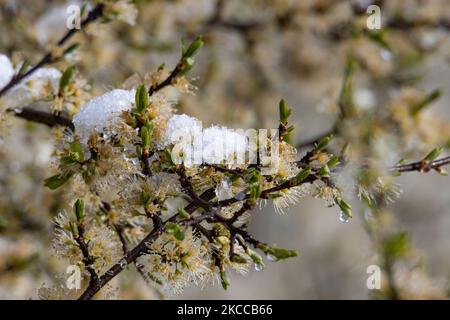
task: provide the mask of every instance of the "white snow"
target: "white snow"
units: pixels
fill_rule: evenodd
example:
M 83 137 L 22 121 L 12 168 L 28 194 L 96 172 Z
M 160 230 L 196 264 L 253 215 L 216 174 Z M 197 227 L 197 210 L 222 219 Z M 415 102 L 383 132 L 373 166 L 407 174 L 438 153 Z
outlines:
M 239 154 L 244 154 L 247 149 L 248 143 L 247 137 L 232 130 L 225 127 L 213 126 L 203 129 L 200 121 L 195 118 L 183 114 L 172 116 L 169 120 L 165 135 L 165 139 L 162 144 L 163 147 L 174 143 L 177 153 L 182 150 L 185 164 L 190 165 L 192 161 L 195 164 L 207 163 L 210 164 L 218 164 L 223 162 L 232 163 L 235 158 Z
M 10 60 L 6 55 L 0 54 L 0 89 L 4 87 L 10 80 L 13 77 L 14 73 L 14 69 Z
M 225 161 L 228 163 L 233 163 L 235 157 L 239 154 L 243 155 L 247 148 L 247 137 L 225 127 L 212 126 L 203 130 L 203 162 L 211 164 L 217 164 Z
M 203 130 L 201 121 L 185 114 L 174 115 L 168 120 L 167 127 L 162 139 L 158 144 L 158 149 L 162 150 L 170 145 L 174 145 L 175 154 L 183 154 L 183 159 L 186 165 L 199 164 L 205 163 L 212 164 L 217 164 L 225 162 L 231 164 L 237 158 L 241 160 L 248 147 L 248 140 L 246 136 L 228 128 L 217 126 L 212 126 Z M 135 90 L 126 91 L 128 90 L 115 89 L 91 100 L 81 107 L 80 111 L 74 116 L 73 120 L 76 135 L 80 138 L 81 143 L 86 144 L 93 132 L 105 133 L 119 120 L 120 114 L 124 111 L 130 110 L 134 104 L 135 96 Z
M 166 130 L 164 138 L 161 145 L 162 147 L 166 147 L 167 145 L 175 143 L 179 141 L 179 137 L 190 137 L 195 134 L 196 135 L 201 131 L 202 127 L 201 122 L 197 119 L 184 114 L 179 115 L 173 115 L 168 121 Z
M 100 132 L 104 132 L 118 121 L 120 115 L 123 111 L 130 110 L 135 100 L 135 90 L 127 90 L 115 89 L 91 100 L 82 106 L 79 112 L 74 116 L 73 121 L 75 128 L 75 132 L 79 137 L 81 143 L 87 143 L 87 141 L 94 131 Z

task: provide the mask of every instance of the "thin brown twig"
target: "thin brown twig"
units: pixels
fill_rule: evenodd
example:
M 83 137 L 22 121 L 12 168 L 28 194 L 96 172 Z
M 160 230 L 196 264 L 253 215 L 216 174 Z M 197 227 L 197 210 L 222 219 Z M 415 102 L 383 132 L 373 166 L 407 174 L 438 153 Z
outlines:
M 185 67 L 181 60 L 172 71 L 166 79 L 159 83 L 151 86 L 148 91 L 149 95 L 151 96 L 155 93 L 164 88 L 167 86 L 171 85 L 174 80 L 181 74 Z
M 393 167 L 389 169 L 394 172 L 411 172 L 415 171 L 420 172 L 428 172 L 431 170 L 438 170 L 443 166 L 450 164 L 450 156 L 448 156 L 443 158 L 432 161 L 427 161 L 423 160 L 406 164 L 399 165 L 393 166 Z

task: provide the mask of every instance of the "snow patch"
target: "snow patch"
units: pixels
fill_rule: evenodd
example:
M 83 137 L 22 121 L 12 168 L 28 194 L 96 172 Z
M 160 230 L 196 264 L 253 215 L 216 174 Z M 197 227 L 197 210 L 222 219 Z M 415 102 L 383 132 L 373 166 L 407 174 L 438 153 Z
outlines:
M 86 144 L 89 138 L 92 134 L 95 131 L 99 133 L 105 132 L 105 129 L 109 128 L 118 122 L 121 113 L 131 109 L 135 100 L 135 90 L 129 90 L 115 89 L 104 94 L 89 101 L 81 107 L 79 112 L 74 116 L 73 121 L 75 128 L 75 133 L 79 136 L 80 142 Z

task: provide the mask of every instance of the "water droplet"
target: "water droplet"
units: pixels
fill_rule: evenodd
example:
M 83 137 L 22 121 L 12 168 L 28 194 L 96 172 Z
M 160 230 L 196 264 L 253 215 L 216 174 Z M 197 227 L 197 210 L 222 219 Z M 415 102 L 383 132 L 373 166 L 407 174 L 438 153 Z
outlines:
M 232 191 L 232 184 L 231 180 L 227 177 L 224 177 L 219 184 L 216 189 L 216 195 L 219 201 L 222 200 L 224 200 L 232 197 L 233 196 Z
M 260 264 L 256 264 L 254 265 L 255 271 L 262 271 L 264 269 L 264 265 Z
M 349 220 L 349 216 L 343 212 L 340 212 L 339 217 L 339 221 L 343 223 L 347 223 Z
M 391 52 L 392 51 L 390 51 L 386 49 L 382 49 L 380 53 L 382 58 L 387 61 L 391 60 L 393 56 Z
M 271 261 L 277 261 L 278 259 L 274 256 L 270 254 L 268 254 L 267 257 L 268 260 Z
M 245 193 L 243 192 L 238 192 L 240 193 L 236 194 L 235 199 L 241 201 L 245 199 Z

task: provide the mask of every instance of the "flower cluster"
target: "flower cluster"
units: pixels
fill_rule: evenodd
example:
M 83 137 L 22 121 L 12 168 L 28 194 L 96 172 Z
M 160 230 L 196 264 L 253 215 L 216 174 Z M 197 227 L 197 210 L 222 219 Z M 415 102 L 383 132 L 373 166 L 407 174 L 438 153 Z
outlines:
M 260 250 L 272 260 L 280 260 L 295 256 L 298 252 L 268 245 L 252 237 L 247 228 L 251 220 L 251 210 L 258 205 L 272 200 L 279 212 L 308 194 L 327 200 L 328 205 L 338 205 L 346 219 L 351 218 L 351 207 L 342 197 L 341 192 L 330 180 L 331 171 L 339 164 L 339 158 L 325 151 L 331 137 L 324 138 L 303 158 L 298 157 L 296 149 L 285 140 L 292 129 L 287 127 L 291 110 L 282 99 L 280 103 L 280 135 L 269 153 L 274 153 L 277 147 L 276 170 L 270 174 L 262 174 L 267 161 L 260 154 L 258 162 L 228 165 L 238 150 L 248 157 L 248 138 L 224 127 L 212 126 L 202 131 L 198 120 L 184 114 L 178 114 L 161 89 L 164 82 L 154 82 L 148 87 L 141 85 L 131 90 L 112 90 L 87 102 L 73 118 L 75 133 L 67 137 L 66 147 L 60 151 L 59 173 L 46 180 L 46 186 L 54 190 L 67 183 L 85 184 L 84 202 L 90 203 L 88 210 L 75 207 L 75 211 L 82 210 L 83 216 L 78 213 L 76 222 L 58 217 L 55 245 L 58 254 L 77 264 L 84 263 L 90 274 L 90 281 L 85 292 L 91 295 L 98 290 L 96 279 L 112 272 L 117 262 L 123 268 L 130 263 L 135 263 L 148 281 L 168 292 L 178 292 L 190 283 L 203 284 L 219 277 L 224 288 L 229 286 L 228 269 L 246 273 L 253 263 L 258 271 L 265 263 L 256 250 Z M 173 133 L 181 130 L 182 136 L 195 132 L 201 135 L 203 147 L 213 149 L 222 156 L 199 163 L 175 162 L 174 151 L 178 140 L 173 138 Z M 178 78 L 191 66 L 194 54 L 203 43 L 199 37 L 187 48 L 183 50 L 181 59 L 169 77 Z M 132 261 L 127 260 L 128 253 L 139 250 Z M 264 138 L 271 141 L 276 136 Z M 126 257 L 119 260 L 120 253 Z

